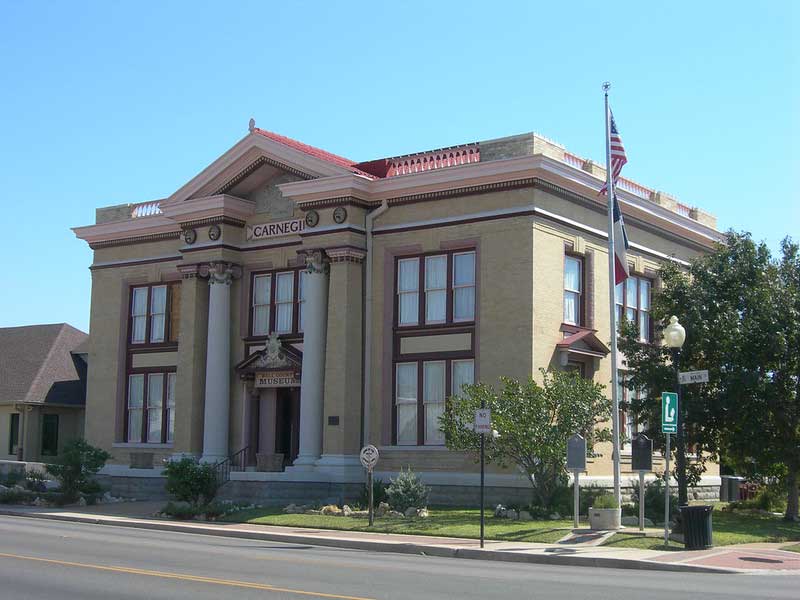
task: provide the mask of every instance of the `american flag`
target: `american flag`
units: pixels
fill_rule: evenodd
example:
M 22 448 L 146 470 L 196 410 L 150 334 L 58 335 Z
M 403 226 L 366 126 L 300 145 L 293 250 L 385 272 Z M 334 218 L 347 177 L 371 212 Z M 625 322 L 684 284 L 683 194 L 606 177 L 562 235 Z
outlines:
M 613 182 L 615 186 L 623 166 L 627 163 L 627 159 L 622 141 L 617 129 L 613 115 L 609 109 L 610 117 L 610 157 Z M 607 184 L 605 184 L 600 191 L 600 194 L 605 194 L 607 190 Z

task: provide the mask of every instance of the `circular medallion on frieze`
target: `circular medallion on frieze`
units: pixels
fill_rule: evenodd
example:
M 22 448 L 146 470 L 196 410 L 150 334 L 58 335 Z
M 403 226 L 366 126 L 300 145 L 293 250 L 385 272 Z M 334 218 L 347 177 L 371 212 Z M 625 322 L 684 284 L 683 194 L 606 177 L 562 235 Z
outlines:
M 188 229 L 183 232 L 183 236 L 184 242 L 188 245 L 194 244 L 197 238 L 197 233 L 195 229 Z
M 219 225 L 215 225 L 210 226 L 208 232 L 208 236 L 210 240 L 214 241 L 219 239 L 221 235 L 221 230 Z
M 319 220 L 319 213 L 315 210 L 311 210 L 306 213 L 305 218 L 305 224 L 309 227 L 314 227 L 318 224 Z
M 341 224 L 346 220 L 347 216 L 347 210 L 343 206 L 339 206 L 334 209 L 333 214 L 333 218 L 336 224 Z

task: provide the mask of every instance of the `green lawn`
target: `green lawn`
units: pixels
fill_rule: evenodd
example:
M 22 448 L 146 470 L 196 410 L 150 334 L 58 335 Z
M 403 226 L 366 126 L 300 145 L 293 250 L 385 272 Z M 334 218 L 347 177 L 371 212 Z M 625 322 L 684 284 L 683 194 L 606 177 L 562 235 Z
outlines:
M 800 541 L 800 523 L 792 523 L 785 521 L 779 516 L 765 515 L 757 512 L 743 511 L 729 512 L 715 509 L 712 516 L 713 542 L 715 546 L 760 542 L 783 542 Z M 623 548 L 664 549 L 663 537 L 646 537 L 624 533 L 618 533 L 608 540 L 605 545 Z M 671 543 L 677 548 L 683 549 L 682 545 Z
M 370 528 L 366 518 L 297 514 L 284 514 L 280 508 L 261 508 L 234 513 L 226 517 L 226 521 L 294 527 L 358 531 L 371 531 L 385 533 L 426 535 L 478 539 L 480 529 L 479 511 L 474 509 L 433 508 L 429 510 L 430 515 L 427 519 L 376 518 L 374 527 Z M 486 511 L 485 539 L 525 542 L 554 543 L 570 532 L 573 523 L 567 520 L 549 521 L 517 521 L 495 518 L 490 511 Z

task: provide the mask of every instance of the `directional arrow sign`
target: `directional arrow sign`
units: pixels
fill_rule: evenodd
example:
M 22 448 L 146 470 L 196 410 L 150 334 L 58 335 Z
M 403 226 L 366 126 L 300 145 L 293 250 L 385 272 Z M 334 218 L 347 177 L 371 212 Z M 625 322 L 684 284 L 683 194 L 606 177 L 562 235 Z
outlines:
M 699 371 L 679 372 L 679 383 L 684 384 L 704 383 L 709 381 L 709 377 L 708 370 L 697 370 Z
M 667 392 L 662 392 L 662 416 L 661 423 L 662 433 L 677 433 L 678 399 L 677 393 Z

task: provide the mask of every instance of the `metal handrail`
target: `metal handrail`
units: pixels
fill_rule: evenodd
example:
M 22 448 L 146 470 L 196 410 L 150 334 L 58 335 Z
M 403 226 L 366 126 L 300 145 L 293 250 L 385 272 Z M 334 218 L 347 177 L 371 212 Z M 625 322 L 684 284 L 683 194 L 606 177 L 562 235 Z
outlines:
M 249 455 L 250 446 L 246 446 L 230 456 L 215 464 L 218 484 L 221 486 L 230 481 L 230 475 L 231 471 L 245 471 L 247 464 L 247 458 Z

